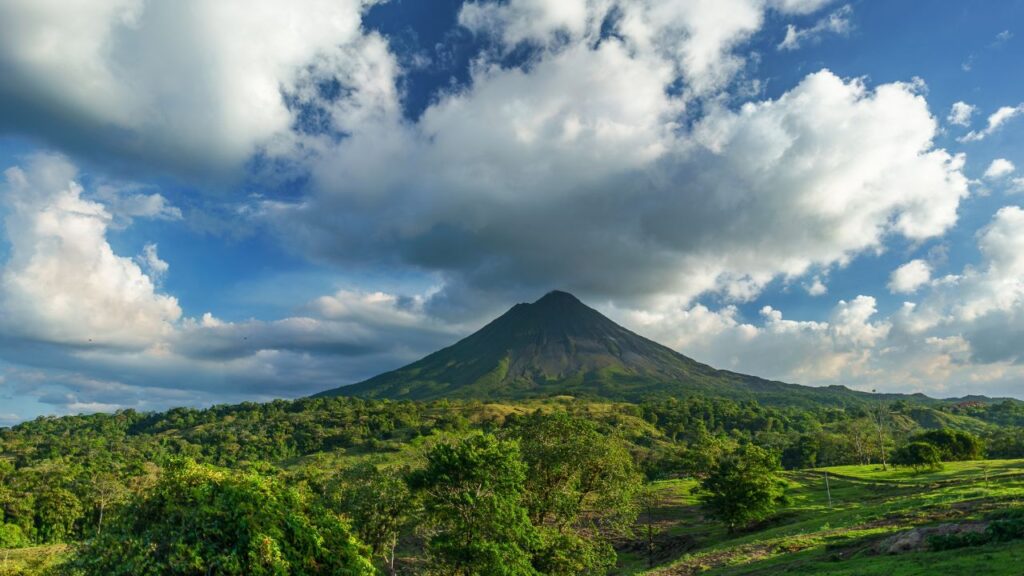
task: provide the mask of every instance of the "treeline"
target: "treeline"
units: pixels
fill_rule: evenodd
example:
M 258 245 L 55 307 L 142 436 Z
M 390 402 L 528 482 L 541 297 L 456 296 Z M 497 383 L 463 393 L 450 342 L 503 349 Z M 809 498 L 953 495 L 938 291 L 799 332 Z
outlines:
M 321 398 L 151 413 L 131 412 L 39 419 L 0 431 L 0 548 L 48 543 L 88 541 L 94 543 L 141 530 L 137 517 L 155 518 L 168 513 L 151 499 L 173 479 L 196 478 L 200 485 L 230 484 L 235 478 L 220 471 L 227 468 L 251 475 L 246 486 L 265 485 L 263 492 L 281 492 L 292 508 L 306 515 L 285 524 L 305 523 L 371 550 L 379 566 L 393 566 L 400 535 L 437 562 L 446 547 L 459 546 L 457 535 L 474 526 L 452 529 L 444 541 L 442 517 L 465 522 L 468 510 L 430 500 L 451 491 L 430 475 L 455 480 L 480 457 L 486 467 L 505 467 L 516 480 L 511 488 L 523 514 L 498 501 L 490 516 L 512 513 L 523 538 L 520 548 L 536 571 L 546 574 L 598 573 L 615 560 L 611 543 L 628 531 L 637 510 L 641 479 L 687 476 L 701 478 L 713 494 L 716 476 L 724 489 L 741 485 L 727 466 L 742 459 L 756 460 L 768 476 L 780 464 L 793 468 L 889 461 L 914 466 L 915 460 L 937 460 L 1024 456 L 1020 403 L 954 405 L 938 409 L 900 403 L 808 410 L 702 397 L 654 399 L 640 404 L 585 402 L 559 398 L 520 403 L 370 401 L 352 398 Z M 766 505 L 741 513 L 729 512 L 728 498 L 707 501 L 731 528 L 769 510 L 779 497 L 770 478 L 751 478 L 766 495 Z M 499 549 L 516 538 L 501 536 L 490 551 L 510 563 Z M 489 452 L 514 453 L 516 463 L 492 460 Z M 496 445 L 462 445 L 465 438 L 484 438 Z M 942 423 L 945 431 L 925 431 L 920 421 Z M 585 475 L 595 461 L 607 477 Z M 291 559 L 285 549 L 259 552 Z M 980 431 L 969 435 L 947 428 L 951 425 Z M 478 496 L 484 478 L 470 478 Z M 199 468 L 185 475 L 183 461 Z M 328 520 L 337 516 L 347 519 L 337 526 Z

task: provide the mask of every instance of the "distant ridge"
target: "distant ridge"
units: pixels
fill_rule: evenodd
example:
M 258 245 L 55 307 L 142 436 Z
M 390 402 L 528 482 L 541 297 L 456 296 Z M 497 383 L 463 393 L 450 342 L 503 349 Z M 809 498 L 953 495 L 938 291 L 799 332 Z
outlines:
M 620 326 L 567 292 L 552 291 L 531 304 L 521 303 L 471 335 L 412 364 L 351 385 L 322 392 L 316 396 L 358 396 L 371 398 L 422 399 L 452 398 L 489 400 L 514 399 L 562 394 L 593 398 L 634 401 L 654 396 L 683 396 L 695 394 L 753 400 L 775 405 L 843 405 L 863 403 L 873 398 L 909 399 L 919 403 L 939 402 L 923 395 L 874 395 L 836 386 L 818 388 L 778 382 L 712 368 Z

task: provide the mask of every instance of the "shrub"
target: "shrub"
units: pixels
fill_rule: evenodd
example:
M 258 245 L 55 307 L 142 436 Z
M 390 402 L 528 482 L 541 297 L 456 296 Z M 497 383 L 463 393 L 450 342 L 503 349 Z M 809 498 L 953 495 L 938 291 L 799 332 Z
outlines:
M 785 482 L 778 477 L 779 464 L 774 456 L 762 448 L 752 445 L 746 445 L 721 460 L 717 466 L 701 484 L 701 500 L 712 516 L 724 522 L 731 532 L 752 522 L 766 518 L 777 506 L 785 501 L 784 492 Z
M 936 470 L 942 467 L 941 455 L 938 449 L 930 443 L 924 442 L 913 442 L 902 447 L 895 452 L 892 457 L 892 462 L 897 465 L 910 467 L 916 471 L 928 469 Z
M 367 550 L 353 538 L 347 525 L 337 516 L 310 503 L 307 495 L 254 472 L 229 472 L 185 460 L 172 463 L 153 488 L 129 503 L 102 534 L 82 546 L 67 568 L 70 574 L 113 576 L 185 575 L 200 574 L 239 575 L 324 575 L 367 576 L 374 573 Z

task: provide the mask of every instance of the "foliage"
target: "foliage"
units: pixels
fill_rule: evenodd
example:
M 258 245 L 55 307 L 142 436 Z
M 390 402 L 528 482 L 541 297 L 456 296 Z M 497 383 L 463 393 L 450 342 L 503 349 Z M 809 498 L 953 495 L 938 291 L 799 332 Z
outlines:
M 102 533 L 84 544 L 67 568 L 70 574 L 114 576 L 191 574 L 254 575 L 368 575 L 375 573 L 366 556 L 368 551 L 351 535 L 348 527 L 340 518 L 309 502 L 307 495 L 254 472 L 228 472 L 185 460 L 172 462 L 153 489 L 134 498 Z
M 616 554 L 610 542 L 600 539 L 590 539 L 581 533 L 569 531 L 563 531 L 550 527 L 540 528 L 540 545 L 532 562 L 539 573 L 548 576 L 569 576 L 599 574 L 604 574 L 616 564 Z
M 131 411 L 40 419 L 0 430 L 0 538 L 26 552 L 45 542 L 105 541 L 108 531 L 128 535 L 125 520 L 158 491 L 162 469 L 183 458 L 226 468 L 240 477 L 255 473 L 280 491 L 293 491 L 302 503 L 300 514 L 331 527 L 328 509 L 351 520 L 351 531 L 367 544 L 382 567 L 418 570 L 428 555 L 422 547 L 444 531 L 436 516 L 421 514 L 424 491 L 408 489 L 404 470 L 425 468 L 432 447 L 484 432 L 519 444 L 518 461 L 525 471 L 518 501 L 528 520 L 518 547 L 533 570 L 547 574 L 602 574 L 613 564 L 630 563 L 633 552 L 622 544 L 637 540 L 624 529 L 636 515 L 635 495 L 641 469 L 650 478 L 709 478 L 741 446 L 757 447 L 780 458 L 788 468 L 857 464 L 867 479 L 899 484 L 967 477 L 1012 476 L 1020 471 L 995 462 L 949 463 L 940 470 L 880 469 L 881 447 L 905 446 L 915 439 L 948 448 L 948 458 L 972 457 L 982 445 L 989 456 L 1024 457 L 1024 435 L 1019 427 L 1024 409 L 1021 402 L 889 403 L 882 439 L 867 406 L 855 404 L 840 406 L 762 405 L 748 398 L 729 399 L 700 394 L 676 398 L 661 396 L 647 397 L 639 404 L 560 397 L 504 403 L 457 400 L 405 402 L 351 398 L 319 398 L 149 413 Z M 686 524 L 685 533 L 712 530 L 695 511 Z M 650 542 L 653 558 L 684 543 Z M 141 523 L 130 529 L 149 530 Z
M 950 461 L 976 460 L 982 458 L 984 447 L 982 441 L 977 437 L 967 432 L 944 428 L 936 430 L 930 430 L 912 437 L 910 442 L 922 442 L 930 444 L 938 450 L 941 460 Z
M 927 470 L 925 469 L 936 470 L 942 468 L 942 460 L 940 451 L 932 444 L 920 441 L 916 441 L 899 448 L 892 456 L 892 463 L 898 466 L 907 466 L 916 471 Z
M 410 491 L 403 477 L 395 471 L 381 468 L 373 464 L 365 464 L 348 471 L 343 508 L 352 521 L 361 540 L 371 547 L 374 554 L 383 561 L 390 574 L 395 575 L 396 550 L 401 532 L 413 521 L 414 502 Z
M 64 542 L 66 538 L 72 535 L 74 525 L 82 516 L 82 507 L 81 503 L 74 493 L 60 486 L 50 486 L 43 489 L 36 500 L 37 521 L 41 541 L 47 543 L 57 543 Z
M 410 484 L 422 493 L 426 518 L 435 531 L 429 540 L 428 549 L 434 574 L 449 576 L 522 576 L 537 574 L 531 563 L 533 551 L 539 546 L 538 532 L 530 522 L 523 500 L 525 489 L 526 466 L 520 458 L 519 445 L 513 441 L 501 441 L 489 434 L 475 434 L 455 444 L 441 443 L 427 454 L 427 467 L 411 475 Z
M 752 445 L 746 445 L 722 459 L 708 477 L 701 482 L 701 500 L 711 515 L 724 523 L 731 532 L 752 522 L 764 519 L 774 511 L 777 506 L 785 501 L 784 493 L 785 483 L 778 474 L 779 464 L 773 455 L 762 448 Z
M 785 449 L 782 454 L 782 465 L 788 469 L 792 469 L 815 468 L 821 447 L 821 443 L 818 437 L 813 435 L 801 435 L 795 443 Z
M 4 523 L 0 523 L 0 548 L 18 548 L 27 546 L 31 543 L 28 538 L 17 524 Z
M 633 523 L 637 514 L 634 499 L 641 486 L 641 479 L 624 442 L 612 435 L 600 434 L 593 422 L 563 413 L 547 414 L 536 412 L 515 425 L 512 434 L 519 442 L 528 471 L 525 486 L 528 493 L 527 506 L 531 520 L 536 525 L 552 525 L 562 531 L 568 528 L 578 528 L 585 512 L 589 521 L 609 530 L 618 530 Z
M 546 414 L 538 411 L 516 423 L 511 434 L 518 439 L 527 471 L 525 486 L 527 493 L 526 504 L 532 524 L 542 529 L 541 548 L 536 562 L 541 572 L 551 575 L 593 574 L 606 572 L 614 563 L 616 558 L 610 539 L 632 525 L 638 512 L 635 500 L 641 486 L 641 478 L 624 442 L 614 435 L 601 434 L 593 422 L 561 412 Z

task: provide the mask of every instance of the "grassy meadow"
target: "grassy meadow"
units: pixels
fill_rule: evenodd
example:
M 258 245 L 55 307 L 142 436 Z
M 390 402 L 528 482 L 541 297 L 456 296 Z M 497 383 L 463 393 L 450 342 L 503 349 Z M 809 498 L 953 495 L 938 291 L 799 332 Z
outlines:
M 697 484 L 692 480 L 675 480 L 656 483 L 658 507 L 654 514 L 656 567 L 648 570 L 646 550 L 623 552 L 620 574 L 652 576 L 818 574 L 861 576 L 894 576 L 936 574 L 1021 574 L 1024 570 L 1024 542 L 997 543 L 944 551 L 922 550 L 893 554 L 878 551 L 878 545 L 891 536 L 917 528 L 942 524 L 980 521 L 1000 512 L 1024 506 L 1024 459 L 946 463 L 941 470 L 918 473 L 905 469 L 882 469 L 880 465 L 834 467 L 785 473 L 790 503 L 767 523 L 745 533 L 728 534 L 721 525 L 704 520 L 692 490 Z M 824 486 L 827 471 L 829 490 Z M 665 554 L 679 556 L 667 560 Z

